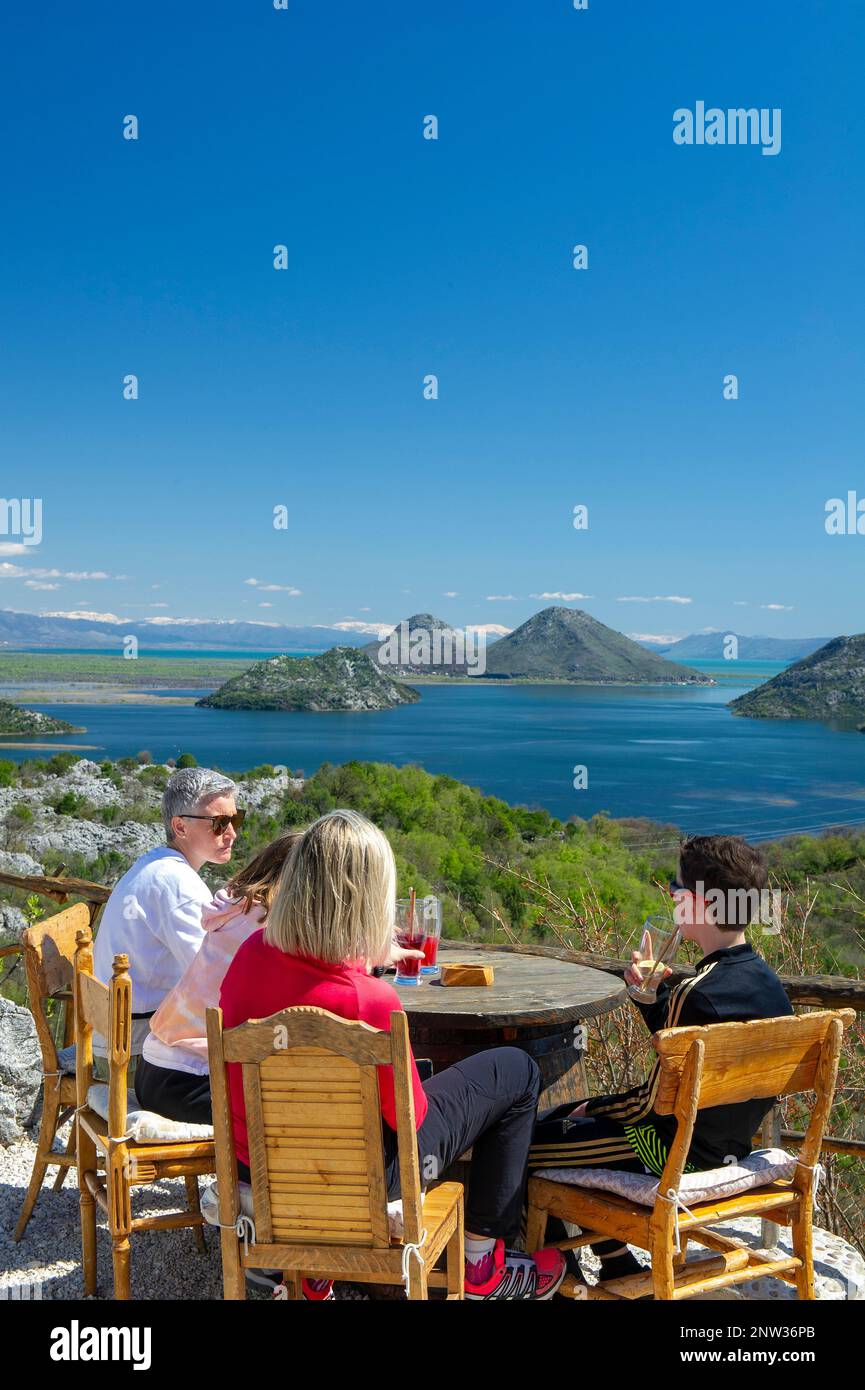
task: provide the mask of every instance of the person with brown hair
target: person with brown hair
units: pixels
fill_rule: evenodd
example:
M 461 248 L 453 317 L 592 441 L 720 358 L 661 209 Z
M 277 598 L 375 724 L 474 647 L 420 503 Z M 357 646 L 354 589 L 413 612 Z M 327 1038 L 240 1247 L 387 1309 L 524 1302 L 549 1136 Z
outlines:
M 278 837 L 218 891 L 202 913 L 203 943 L 184 974 L 154 1013 L 135 1075 L 135 1094 L 143 1107 L 171 1119 L 193 1123 L 211 1124 L 212 1114 L 205 1017 L 206 1008 L 217 1005 L 222 982 L 236 952 L 249 936 L 264 925 L 275 896 L 283 868 L 302 831 L 292 830 Z
M 680 848 L 678 880 L 669 886 L 675 905 L 675 919 L 684 939 L 698 943 L 703 953 L 693 976 L 686 976 L 671 988 L 666 977 L 658 988 L 655 1004 L 637 1004 L 651 1033 L 668 1028 L 772 1018 L 792 1014 L 792 1006 L 777 974 L 746 940 L 745 929 L 757 917 L 769 879 L 763 852 L 736 836 L 701 836 L 685 839 Z M 539 1116 L 530 1150 L 529 1169 L 592 1166 L 661 1174 L 677 1127 L 674 1116 L 655 1114 L 653 1103 L 659 1076 L 657 1061 L 646 1081 L 622 1094 L 589 1098 L 578 1106 L 562 1105 Z M 767 1098 L 699 1110 L 689 1151 L 688 1171 L 716 1169 L 730 1158 L 740 1159 L 751 1153 L 751 1141 L 774 1102 Z M 636 1272 L 641 1267 L 627 1250 L 612 1240 L 592 1246 L 602 1261 L 602 1281 Z M 636 950 L 625 976 L 627 983 L 638 987 L 643 979 Z

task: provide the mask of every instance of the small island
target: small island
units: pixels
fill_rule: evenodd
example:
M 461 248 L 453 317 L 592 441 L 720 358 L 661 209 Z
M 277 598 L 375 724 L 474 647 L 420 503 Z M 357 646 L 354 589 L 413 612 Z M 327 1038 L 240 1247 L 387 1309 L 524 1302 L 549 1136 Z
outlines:
M 40 736 L 85 732 L 82 728 L 54 718 L 43 713 L 20 706 L 10 701 L 0 700 L 0 737 Z
M 279 656 L 259 661 L 196 703 L 199 707 L 219 709 L 306 712 L 366 712 L 388 710 L 400 705 L 417 702 L 420 698 L 418 692 L 386 675 L 363 650 L 347 647 L 336 647 L 318 656 L 297 658 Z
M 861 730 L 865 719 L 865 634 L 833 638 L 817 651 L 792 665 L 768 681 L 736 698 L 729 705 L 732 714 L 759 718 L 815 720 L 851 730 Z

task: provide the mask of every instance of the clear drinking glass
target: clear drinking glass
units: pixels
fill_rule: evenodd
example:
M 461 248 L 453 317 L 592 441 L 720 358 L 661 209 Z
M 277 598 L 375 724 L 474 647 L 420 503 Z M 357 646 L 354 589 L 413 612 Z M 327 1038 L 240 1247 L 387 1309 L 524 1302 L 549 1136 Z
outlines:
M 423 918 L 423 903 L 413 898 L 396 900 L 396 915 L 395 938 L 400 947 L 423 952 L 426 927 Z M 414 957 L 399 961 L 396 967 L 395 984 L 416 986 L 421 983 L 420 970 L 424 962 L 420 957 Z
M 423 949 L 425 958 L 421 964 L 421 975 L 428 978 L 436 977 L 441 973 L 437 963 L 437 953 L 441 935 L 442 919 L 442 902 L 431 895 L 421 900 L 419 905 L 424 929 Z
M 662 915 L 653 915 L 645 920 L 639 948 L 640 961 L 633 966 L 642 976 L 640 986 L 628 985 L 628 995 L 638 1003 L 651 1004 L 656 1002 L 658 988 L 665 977 L 664 967 L 671 965 L 681 940 L 681 931 L 669 917 Z

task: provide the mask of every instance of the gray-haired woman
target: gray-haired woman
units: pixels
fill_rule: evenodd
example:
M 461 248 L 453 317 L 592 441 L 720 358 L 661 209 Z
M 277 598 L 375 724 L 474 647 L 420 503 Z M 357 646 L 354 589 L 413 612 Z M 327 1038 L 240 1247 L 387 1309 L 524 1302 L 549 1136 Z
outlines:
M 227 864 L 245 813 L 236 809 L 234 782 L 220 773 L 202 767 L 175 770 L 164 791 L 162 811 L 167 843 L 143 854 L 117 883 L 104 907 L 94 946 L 94 972 L 105 984 L 111 980 L 114 955 L 127 954 L 132 985 L 133 1053 L 139 1053 L 149 1029 L 149 1018 L 179 980 L 203 942 L 202 909 L 211 902 L 212 893 L 198 872 L 205 863 Z

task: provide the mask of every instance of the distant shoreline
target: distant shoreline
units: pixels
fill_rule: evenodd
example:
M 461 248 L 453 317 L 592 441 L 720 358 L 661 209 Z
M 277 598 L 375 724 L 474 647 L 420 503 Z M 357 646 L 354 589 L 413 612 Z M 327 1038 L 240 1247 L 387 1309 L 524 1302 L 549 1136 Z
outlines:
M 91 686 L 78 685 L 73 688 L 65 684 L 47 688 L 17 689 L 4 696 L 20 705 L 64 705 L 173 706 L 196 706 L 200 697 L 130 691 L 122 685 L 95 684 Z M 395 677 L 399 684 L 436 687 L 469 686 L 475 685 L 500 688 L 518 686 L 555 686 L 564 688 L 673 689 L 707 689 L 711 683 L 695 683 L 684 681 L 587 681 L 534 678 L 439 677 L 426 675 L 411 678 Z M 202 686 L 202 695 L 219 688 Z M 160 689 L 157 681 L 151 689 Z M 173 687 L 165 686 L 166 693 Z
M 57 689 L 40 689 L 16 690 L 14 694 L 6 697 L 21 705 L 98 704 L 173 706 L 180 705 L 195 705 L 198 697 L 190 696 L 161 695 L 144 692 L 131 692 L 120 686 L 100 686 L 89 688 L 70 689 L 64 686 Z

